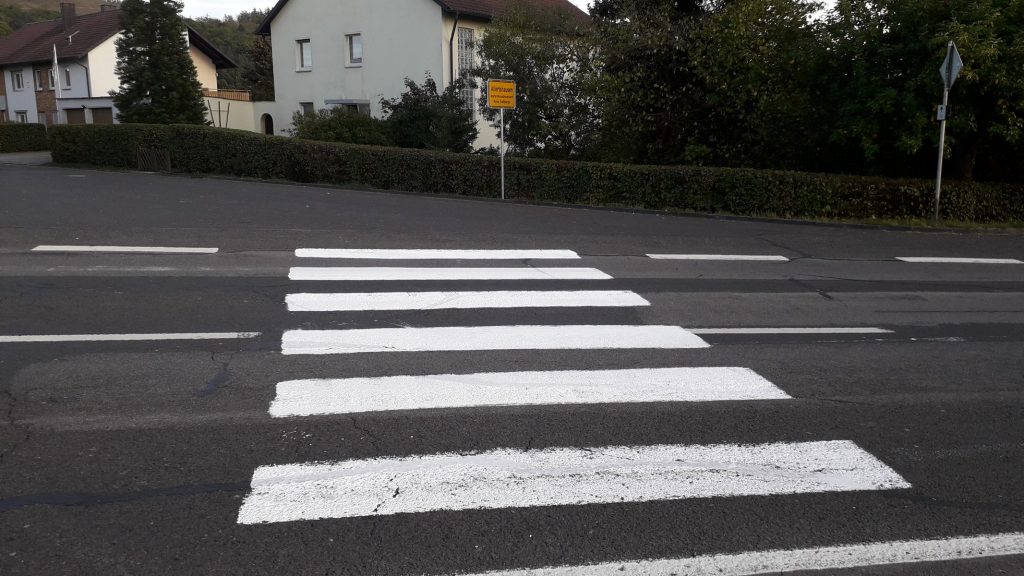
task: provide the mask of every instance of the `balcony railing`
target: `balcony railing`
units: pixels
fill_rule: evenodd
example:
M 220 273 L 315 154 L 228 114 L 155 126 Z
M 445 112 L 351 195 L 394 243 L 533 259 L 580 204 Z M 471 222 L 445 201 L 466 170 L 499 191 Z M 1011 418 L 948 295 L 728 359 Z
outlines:
M 203 97 L 218 98 L 228 100 L 249 102 L 252 101 L 250 91 L 242 90 L 212 90 L 203 88 Z

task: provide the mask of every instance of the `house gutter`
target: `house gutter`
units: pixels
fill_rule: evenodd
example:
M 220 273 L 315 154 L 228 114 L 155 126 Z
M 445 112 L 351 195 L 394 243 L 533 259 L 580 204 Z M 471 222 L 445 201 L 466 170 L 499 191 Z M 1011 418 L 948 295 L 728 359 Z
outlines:
M 454 41 L 460 18 L 460 12 L 455 10 L 455 18 L 449 41 L 449 58 L 450 78 L 449 87 L 454 83 L 455 76 L 454 61 Z

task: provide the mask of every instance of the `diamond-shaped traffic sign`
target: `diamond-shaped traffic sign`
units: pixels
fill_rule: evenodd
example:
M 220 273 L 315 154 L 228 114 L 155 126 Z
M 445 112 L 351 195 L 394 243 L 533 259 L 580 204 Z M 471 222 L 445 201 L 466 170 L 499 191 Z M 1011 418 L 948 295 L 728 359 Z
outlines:
M 963 63 L 955 43 L 950 42 L 946 58 L 940 69 L 940 74 L 947 90 L 951 89 L 954 83 L 963 67 Z

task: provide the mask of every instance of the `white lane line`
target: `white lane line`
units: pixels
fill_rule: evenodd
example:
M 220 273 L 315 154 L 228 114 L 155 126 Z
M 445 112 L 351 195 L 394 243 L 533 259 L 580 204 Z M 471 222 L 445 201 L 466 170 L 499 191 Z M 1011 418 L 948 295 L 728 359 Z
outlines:
M 296 257 L 346 259 L 443 260 L 455 259 L 464 260 L 469 259 L 482 260 L 503 259 L 510 260 L 533 259 L 580 259 L 579 255 L 573 251 L 567 250 L 450 250 L 428 249 L 297 249 L 295 253 Z
M 587 449 L 559 448 L 529 451 L 502 449 L 471 455 L 447 454 L 260 467 L 253 473 L 252 490 L 239 511 L 239 524 L 354 517 L 448 510 L 511 508 L 703 498 L 910 488 L 910 484 L 883 463 L 848 440 L 750 445 L 695 445 L 616 446 Z
M 292 267 L 288 276 L 292 280 L 323 281 L 392 281 L 439 280 L 607 280 L 613 277 L 595 268 L 431 268 L 414 267 L 410 268 L 394 267 Z
M 486 291 L 477 292 L 466 291 L 462 292 L 395 292 L 373 293 L 303 293 L 286 295 L 288 311 L 356 311 L 379 310 L 421 310 L 499 308 L 580 307 L 625 307 L 650 306 L 649 302 L 634 292 L 628 291 Z
M 1024 533 L 1019 532 L 940 539 L 880 542 L 804 549 L 759 551 L 718 555 L 708 555 L 685 558 L 613 562 L 598 564 L 486 572 L 474 576 L 579 576 L 620 576 L 627 574 L 650 576 L 751 576 L 762 574 L 845 569 L 861 567 L 964 560 L 1024 554 Z
M 710 346 L 700 338 L 679 326 L 581 325 L 547 326 L 524 325 L 520 326 L 501 326 L 325 330 L 293 330 L 285 332 L 282 339 L 282 354 L 337 354 L 385 352 L 500 350 L 555 349 L 660 349 L 703 348 Z
M 690 329 L 694 334 L 709 335 L 729 335 L 733 334 L 740 335 L 785 334 L 889 334 L 895 332 L 892 330 L 874 327 L 825 327 L 823 328 L 700 328 Z
M 114 253 L 155 253 L 178 254 L 213 254 L 218 252 L 218 248 L 169 247 L 123 246 L 82 246 L 40 245 L 32 249 L 33 252 L 91 252 Z
M 248 339 L 258 337 L 261 332 L 228 332 L 226 333 L 165 333 L 143 334 L 88 334 L 66 335 L 34 335 L 0 336 L 0 343 L 34 343 L 57 342 L 89 342 L 112 341 L 153 341 L 176 340 L 207 340 L 230 339 Z
M 687 367 L 676 368 L 581 371 L 552 371 L 402 376 L 367 378 L 294 380 L 277 384 L 276 395 L 268 411 L 272 417 L 285 417 L 417 409 L 492 406 L 661 402 L 691 402 L 790 399 L 789 395 L 750 369 L 735 367 Z
M 646 254 L 650 259 L 671 260 L 697 260 L 720 261 L 763 261 L 788 262 L 789 258 L 779 255 L 734 255 L 712 254 Z
M 1024 261 L 1017 259 L 985 258 L 955 258 L 933 257 L 897 257 L 896 259 L 904 262 L 913 263 L 947 263 L 970 264 L 1024 264 Z

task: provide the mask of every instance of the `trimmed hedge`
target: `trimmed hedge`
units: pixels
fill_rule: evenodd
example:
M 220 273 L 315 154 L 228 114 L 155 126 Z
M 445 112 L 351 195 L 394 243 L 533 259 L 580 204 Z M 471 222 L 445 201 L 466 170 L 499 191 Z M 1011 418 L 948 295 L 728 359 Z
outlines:
M 39 151 L 48 150 L 47 133 L 46 125 L 38 124 L 6 123 L 0 123 L 0 153 Z
M 173 171 L 420 192 L 495 197 L 499 191 L 500 173 L 498 157 L 371 146 L 318 142 L 199 126 L 120 125 L 56 126 L 49 129 L 53 162 L 137 169 L 141 150 L 167 151 Z M 745 215 L 769 215 L 798 218 L 927 218 L 930 214 L 934 184 L 924 181 L 746 169 L 646 166 L 508 158 L 505 166 L 509 198 L 565 203 Z M 1024 222 L 1024 186 L 966 182 L 948 182 L 943 187 L 942 216 L 947 219 L 981 222 Z

